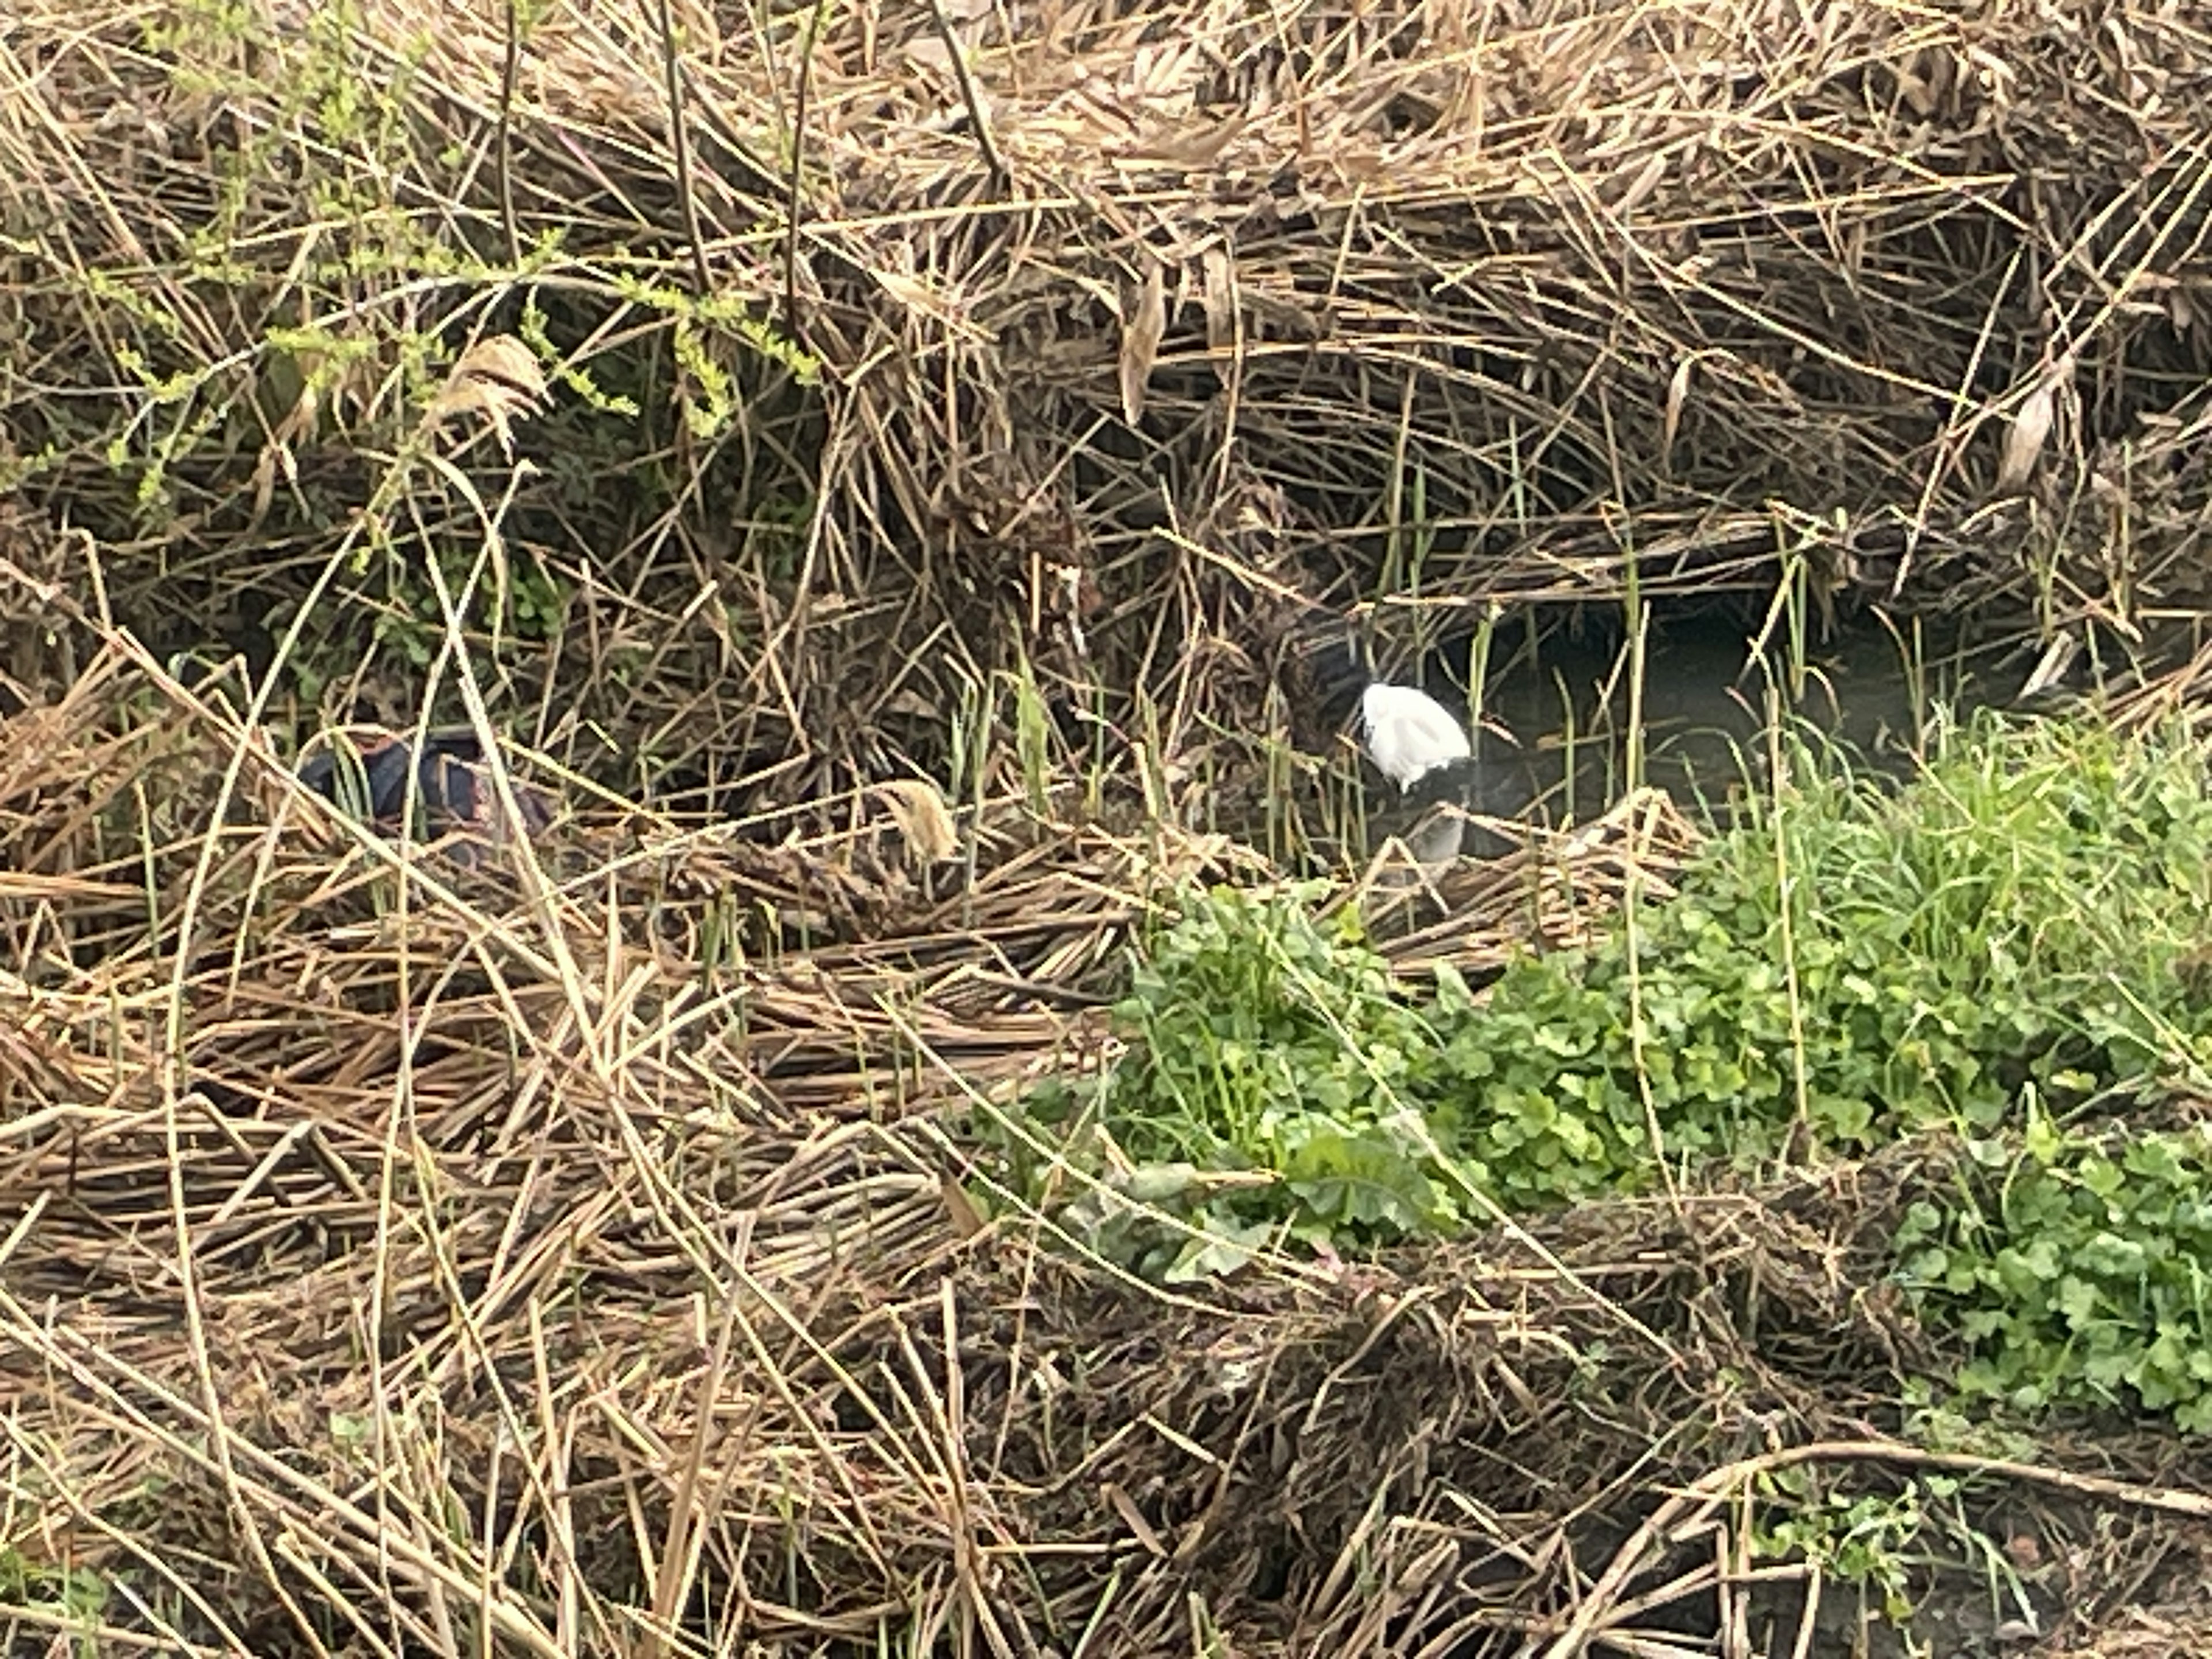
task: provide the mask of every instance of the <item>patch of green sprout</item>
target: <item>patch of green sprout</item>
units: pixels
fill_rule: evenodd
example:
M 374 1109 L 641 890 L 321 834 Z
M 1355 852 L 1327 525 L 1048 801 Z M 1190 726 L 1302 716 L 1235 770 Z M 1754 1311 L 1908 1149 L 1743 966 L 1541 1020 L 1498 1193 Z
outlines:
M 1939 733 L 1923 771 L 1900 789 L 1869 782 L 1833 752 L 1799 744 L 1786 787 L 1698 851 L 1666 901 L 1648 899 L 1585 948 L 1524 954 L 1479 990 L 1447 968 L 1420 987 L 1395 981 L 1349 909 L 1323 914 L 1319 888 L 1192 892 L 1141 949 L 1115 1019 L 1127 1051 L 1106 1076 L 1036 1091 L 1026 1109 L 1041 1137 L 1129 1199 L 1074 1212 L 1097 1248 L 1149 1272 L 1220 1271 L 1260 1239 L 1344 1249 L 1453 1234 L 1497 1206 L 1520 1212 L 1656 1187 L 1665 1165 L 1680 1172 L 1862 1153 L 1917 1133 L 1960 1138 L 2005 1168 L 1986 1193 L 1917 1207 L 1899 1243 L 1905 1281 L 1930 1316 L 1973 1346 L 1966 1387 L 2020 1405 L 2128 1403 L 2212 1427 L 2212 1228 L 2204 1137 L 2124 1136 L 2117 1147 L 2053 1130 L 2051 1113 L 2103 1115 L 2201 1086 L 2212 1061 L 2212 1003 L 2196 962 L 2212 896 L 2212 795 L 2198 752 L 2184 733 L 2122 734 L 2095 726 L 1984 718 Z

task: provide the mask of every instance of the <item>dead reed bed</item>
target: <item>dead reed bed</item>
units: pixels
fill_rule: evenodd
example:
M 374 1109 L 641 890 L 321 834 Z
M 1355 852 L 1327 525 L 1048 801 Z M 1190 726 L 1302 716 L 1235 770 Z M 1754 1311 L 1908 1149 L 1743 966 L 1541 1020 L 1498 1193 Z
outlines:
M 2202 1607 L 2142 1587 L 2191 1572 L 2202 1500 L 2159 1486 L 2172 1443 L 2084 1441 L 2042 1467 L 1917 1450 L 1874 1431 L 1926 1343 L 1877 1285 L 1882 1242 L 1920 1176 L 1909 1166 L 1834 1170 L 1787 1188 L 1607 1205 L 1373 1264 L 1268 1255 L 1231 1280 L 1171 1290 L 1136 1283 L 1000 1180 L 963 1127 L 1038 1075 L 1100 1062 L 1123 948 L 1178 881 L 1266 873 L 1228 839 L 1159 827 L 1136 839 L 1031 815 L 1018 799 L 947 815 L 951 847 L 876 805 L 842 836 L 767 847 L 576 797 L 544 840 L 471 865 L 376 836 L 298 786 L 220 681 L 190 686 L 59 587 L 2 563 L 0 612 L 76 666 L 0 720 L 0 1616 L 9 1651 L 79 1642 L 115 1653 L 762 1654 L 1684 1654 L 1694 1630 L 1755 1632 L 1765 1652 L 1833 1638 L 1850 1595 L 1751 1547 L 1775 1476 L 1939 1470 L 1994 1487 L 2001 1536 L 2077 1539 L 2039 1580 L 2059 1627 L 2091 1631 L 2117 1601 L 2146 1630 L 2178 1630 Z M 1663 880 L 1680 833 L 1650 802 L 1425 892 L 1389 949 L 1408 972 L 1438 958 L 1480 970 L 1518 939 L 1567 937 L 1628 879 Z M 1412 905 L 1378 868 L 1375 902 Z
M 1285 1654 L 1680 1654 L 1692 1627 L 1817 1651 L 1818 1577 L 1749 1556 L 1771 1459 L 1814 1470 L 1912 1466 L 1868 1420 L 1917 1341 L 1866 1267 L 1912 1170 L 1844 1171 L 1796 1190 L 1612 1206 L 1374 1267 L 1279 1258 L 1202 1292 L 1136 1285 L 1000 1190 L 961 1128 L 1042 1072 L 1098 1063 L 1123 947 L 1177 880 L 1266 873 L 1207 802 L 1312 760 L 1295 663 L 1346 621 L 1458 632 L 1499 605 L 1602 605 L 1802 584 L 1828 604 L 1996 613 L 2142 647 L 2200 605 L 2207 476 L 2207 34 L 2187 7 L 1560 4 L 633 6 L 21 2 L 0 29 L 0 1607 L 9 1649 L 84 1638 L 115 1652 Z M 404 850 L 329 812 L 289 779 L 304 738 L 331 720 L 422 716 L 495 730 L 572 810 L 547 842 L 475 868 Z M 1956 1461 L 2030 1508 L 2055 1494 L 2096 1524 L 2039 1579 L 2087 1631 L 2117 1601 L 2185 1647 L 2205 1625 L 2167 1445 L 2082 1442 L 2045 1468 Z M 1430 892 L 1376 878 L 1408 969 L 1566 933 L 1630 876 L 1662 876 L 1679 827 L 1639 805 Z M 1109 787 L 1142 817 L 1076 809 Z
M 439 619 L 422 568 L 500 529 L 504 563 L 465 599 L 503 722 L 608 785 L 760 807 L 946 765 L 948 711 L 988 705 L 1010 673 L 1043 688 L 1051 743 L 1075 763 L 1099 724 L 1178 750 L 1215 732 L 1283 738 L 1285 638 L 1367 607 L 1463 634 L 1495 605 L 1615 604 L 1805 583 L 1821 598 L 2094 634 L 2122 658 L 2201 603 L 2207 499 L 2207 36 L 2188 8 L 2081 0 L 2038 8 L 1563 0 L 1256 8 L 1238 0 L 767 8 L 490 3 L 96 7 L 29 0 L 0 23 L 9 380 L 0 394 L 0 471 L 43 515 L 100 538 L 119 617 L 159 647 L 288 658 L 297 718 L 412 710 Z M 500 433 L 445 470 L 386 466 L 417 452 L 424 415 L 489 416 Z M 456 394 L 453 366 L 513 335 L 528 348 Z
M 742 1638 L 803 1652 L 955 1626 L 1034 1650 L 1098 1617 L 1141 1647 L 1188 1615 L 1185 1565 L 1131 1547 L 1127 1516 L 1223 1515 L 1212 1554 L 1257 1573 L 1244 1510 L 1271 1497 L 1220 1486 L 1246 1433 L 1202 1401 L 1273 1398 L 1237 1368 L 1293 1361 L 1309 1392 L 1360 1342 L 1373 1311 L 1292 1262 L 1224 1299 L 1154 1294 L 1050 1242 L 1040 1215 L 978 1225 L 957 1115 L 1046 1068 L 1084 1064 L 1105 1036 L 1088 1012 L 1131 931 L 1178 879 L 1237 867 L 1229 843 L 1160 832 L 1137 845 L 992 807 L 957 831 L 980 842 L 977 873 L 943 896 L 865 870 L 871 825 L 835 847 L 716 848 L 694 831 L 587 811 L 508 868 L 406 855 L 295 786 L 216 687 L 184 688 L 134 641 L 9 563 L 8 615 L 50 628 L 81 665 L 67 688 L 16 709 L 0 734 L 0 1363 L 10 1645 L 40 1631 L 186 1651 L 706 1651 Z M 1333 1492 L 1367 1449 L 1346 1443 L 1326 1458 Z M 1520 1326 L 1510 1308 L 1474 1318 L 1471 1340 Z M 98 1606 L 43 1593 L 56 1583 L 103 1586 Z M 1473 956 L 1503 943 L 1467 927 Z

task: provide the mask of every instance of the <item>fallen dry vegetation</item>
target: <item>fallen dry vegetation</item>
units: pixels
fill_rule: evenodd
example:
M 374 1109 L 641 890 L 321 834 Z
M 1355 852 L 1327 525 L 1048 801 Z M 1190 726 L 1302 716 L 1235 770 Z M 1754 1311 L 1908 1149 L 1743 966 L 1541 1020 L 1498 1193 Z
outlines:
M 2178 1447 L 2155 1435 L 2054 1445 L 2044 1467 L 1909 1445 L 1875 1428 L 1930 1354 L 1876 1281 L 1911 1168 L 1846 1168 L 1781 1188 L 1582 1207 L 1542 1226 L 1358 1266 L 1276 1257 L 1228 1283 L 1168 1292 L 1115 1273 L 974 1164 L 946 1124 L 1012 1080 L 1097 1056 L 1101 1029 L 1077 1004 L 1112 984 L 1130 927 L 1177 874 L 1249 866 L 1231 842 L 1161 831 L 1139 845 L 1038 826 L 1011 799 L 970 824 L 988 867 L 942 898 L 894 862 L 866 877 L 866 845 L 903 833 L 882 817 L 783 861 L 669 823 L 586 817 L 499 869 L 417 866 L 306 793 L 228 712 L 52 594 L 35 620 L 76 640 L 82 667 L 67 694 L 9 720 L 6 743 L 5 1237 L 0 1238 L 13 1639 L 92 1633 L 121 1650 L 736 1651 L 872 1649 L 1079 1652 L 1653 1652 L 1663 1632 L 1737 1626 L 1773 1651 L 1842 1638 L 1856 1594 L 1748 1553 L 1774 1471 L 1980 1475 L 1976 1523 L 2053 1549 L 2037 1603 L 2088 1630 L 2149 1583 L 2147 1632 L 2189 1615 L 2204 1499 L 2171 1486 Z M 702 970 L 710 915 L 732 894 L 781 911 L 823 903 L 828 875 L 872 900 L 865 932 Z M 1573 889 L 1599 904 L 1629 858 L 1663 871 L 1668 845 L 1633 817 L 1485 875 L 1494 895 Z M 1510 943 L 1475 908 L 1459 910 L 1451 956 L 1476 971 Z M 235 761 L 240 805 L 216 827 L 186 822 Z M 969 1193 L 1005 1203 L 983 1226 Z
M 1084 712 L 1195 769 L 1302 729 L 1294 642 L 1364 602 L 1462 633 L 1495 602 L 1614 603 L 1633 559 L 1644 599 L 1752 591 L 1800 573 L 1830 598 L 2094 634 L 2110 664 L 2198 602 L 2207 499 L 2206 47 L 2185 7 L 1616 6 L 1323 8 L 902 5 L 759 13 L 672 5 L 672 50 L 647 7 L 362 4 L 342 8 L 18 6 L 4 37 L 5 276 L 16 342 L 1 465 L 47 514 L 108 541 L 112 604 L 161 651 L 242 648 L 259 671 L 293 627 L 316 678 L 393 720 L 412 711 L 440 617 L 422 568 L 504 529 L 513 588 L 470 621 L 499 650 L 502 705 L 540 745 L 603 781 L 711 790 L 726 805 L 787 804 L 916 767 L 945 776 L 947 717 L 1016 670 L 1045 686 L 1068 760 L 1085 759 Z M 383 477 L 472 343 L 529 334 L 552 380 L 517 476 L 483 442 L 453 477 Z
M 1835 1651 L 1856 1594 L 1751 1551 L 1790 1466 L 1841 1494 L 1955 1474 L 2066 1652 L 2185 1651 L 2212 1628 L 2184 1443 L 2078 1432 L 2002 1465 L 1901 1442 L 1900 1390 L 1941 1359 L 1881 1291 L 1876 1247 L 1917 1172 L 1880 1164 L 1772 1188 L 1608 1206 L 1376 1264 L 1271 1259 L 1226 1284 L 1170 1293 L 1118 1277 L 1007 1195 L 988 1223 L 961 1119 L 1048 1069 L 1094 1064 L 1131 931 L 1180 877 L 1261 875 L 1265 860 L 1215 829 L 1290 751 L 1323 749 L 1303 649 L 1367 602 L 1397 642 L 1515 604 L 1620 604 L 1811 581 L 1828 600 L 2020 623 L 2149 655 L 2200 602 L 2212 470 L 2205 25 L 2180 6 L 1162 7 L 100 6 L 26 0 L 0 21 L 0 1606 L 18 1643 L 274 1651 L 1534 1654 Z M 409 860 L 287 782 L 296 746 L 324 720 L 422 710 L 508 732 L 573 809 L 545 844 L 474 872 Z M 1638 811 L 1453 879 L 1394 959 L 1483 968 L 1669 866 L 1678 827 Z M 945 785 L 951 857 L 911 801 L 881 787 L 912 776 Z

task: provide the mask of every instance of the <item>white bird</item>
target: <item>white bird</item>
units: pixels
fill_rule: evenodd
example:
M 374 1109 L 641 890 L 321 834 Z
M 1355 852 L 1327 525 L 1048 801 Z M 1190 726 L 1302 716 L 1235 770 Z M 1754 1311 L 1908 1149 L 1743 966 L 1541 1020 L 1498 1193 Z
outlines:
M 1424 776 L 1473 757 L 1472 744 L 1465 728 L 1441 703 L 1415 688 L 1377 682 L 1368 684 L 1361 700 L 1364 732 L 1368 751 L 1381 771 L 1405 793 Z

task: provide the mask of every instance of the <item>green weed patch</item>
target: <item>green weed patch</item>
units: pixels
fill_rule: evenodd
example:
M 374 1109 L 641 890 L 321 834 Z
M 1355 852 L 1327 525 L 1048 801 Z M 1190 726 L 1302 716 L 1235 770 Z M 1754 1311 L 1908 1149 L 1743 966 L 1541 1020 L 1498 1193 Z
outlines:
M 1448 969 L 1421 994 L 1396 983 L 1349 913 L 1316 919 L 1314 890 L 1194 892 L 1143 952 L 1117 1016 L 1127 1052 L 1102 1079 L 1039 1091 L 1030 1116 L 1066 1158 L 1102 1178 L 1069 1215 L 1097 1249 L 1170 1279 L 1223 1270 L 1263 1241 L 1347 1248 L 1451 1233 L 1497 1208 L 1523 1212 L 1657 1186 L 1663 1165 L 1692 1182 L 1701 1167 L 1860 1152 L 1917 1133 L 1953 1133 L 1981 1147 L 2036 1148 L 1996 1199 L 1920 1206 L 1905 1242 L 1907 1277 L 1929 1313 L 1980 1345 L 1972 1384 L 2021 1401 L 2133 1396 L 2194 1411 L 2207 1382 L 2202 1147 L 2146 1139 L 2109 1156 L 2050 1139 L 2048 1111 L 2101 1113 L 2203 1077 L 2212 1028 L 2195 962 L 2212 864 L 2212 801 L 2199 756 L 2185 738 L 1986 719 L 1949 734 L 1913 782 L 1885 793 L 1829 754 L 1800 750 L 1795 781 L 1693 859 L 1671 901 L 1635 902 L 1589 947 L 1522 957 L 1480 991 Z
M 1971 1147 L 1970 1174 L 1952 1203 L 1923 1200 L 1911 1207 L 1897 1238 L 1900 1273 L 1926 1317 L 1966 1337 L 1974 1356 L 1958 1378 L 1961 1391 L 2029 1411 L 2059 1403 L 2167 1410 L 2190 1431 L 2212 1431 L 2212 1125 L 2136 1134 L 2066 1135 L 2040 1119 L 2020 1143 L 1982 1143 Z

